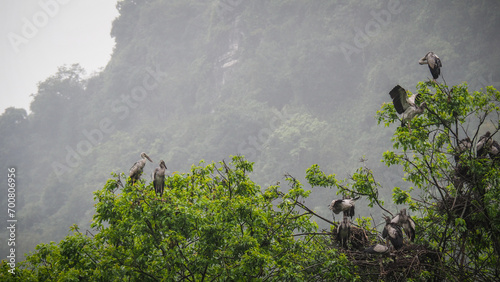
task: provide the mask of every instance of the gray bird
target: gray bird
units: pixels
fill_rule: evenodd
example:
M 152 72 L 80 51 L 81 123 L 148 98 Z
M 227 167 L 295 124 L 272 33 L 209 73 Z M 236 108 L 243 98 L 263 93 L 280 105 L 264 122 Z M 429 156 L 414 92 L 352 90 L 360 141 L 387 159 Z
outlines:
M 467 137 L 463 139 L 461 139 L 458 143 L 457 150 L 454 154 L 454 158 L 456 162 L 456 168 L 455 168 L 457 175 L 460 178 L 456 180 L 458 180 L 469 175 L 469 166 L 465 164 L 460 160 L 460 156 L 471 149 L 472 147 L 472 143 L 471 138 Z M 459 187 L 463 184 L 460 180 L 459 182 L 456 182 L 456 186 Z
M 381 244 L 377 244 L 375 245 L 365 249 L 364 252 L 370 253 L 373 254 L 384 254 L 389 252 L 389 248 L 386 246 Z
M 391 221 L 391 223 L 399 224 L 403 229 L 406 235 L 409 239 L 413 242 L 415 238 L 415 223 L 411 217 L 411 216 L 407 215 L 406 210 L 407 209 L 402 209 L 399 214 L 396 215 Z
M 353 217 L 355 212 L 355 201 L 359 199 L 359 195 L 358 197 L 351 199 L 340 199 L 334 200 L 330 203 L 329 208 L 331 210 L 336 214 L 339 214 L 340 212 L 344 212 L 344 216 L 348 216 Z
M 434 82 L 439 77 L 440 73 L 440 69 L 442 66 L 442 64 L 440 59 L 436 54 L 432 52 L 428 52 L 424 57 L 419 60 L 419 64 L 422 65 L 427 64 L 431 73 L 433 77 Z
M 348 249 L 348 245 L 347 244 L 349 239 L 350 233 L 350 222 L 348 217 L 346 216 L 344 216 L 343 221 L 338 225 L 337 232 L 337 240 L 341 242 L 341 244 L 344 249 Z
M 141 156 L 142 159 L 134 163 L 134 165 L 130 168 L 129 175 L 131 184 L 133 184 L 140 179 L 141 174 L 142 175 L 145 164 L 148 159 L 151 163 L 152 161 L 151 159 L 147 154 L 143 152 L 142 151 Z
M 459 141 L 458 146 L 458 153 L 461 154 L 466 151 L 471 149 L 470 148 L 472 147 L 472 143 L 469 137 L 467 137 Z
M 489 153 L 490 158 L 492 158 L 494 160 L 500 160 L 500 145 L 497 141 L 493 140 L 493 141 L 490 148 Z
M 403 245 L 403 236 L 401 228 L 398 224 L 394 223 L 391 223 L 391 219 L 389 217 L 385 216 L 386 224 L 382 233 L 382 237 L 385 239 L 388 237 L 390 241 L 396 250 L 400 249 Z
M 493 143 L 493 138 L 492 140 L 490 131 L 487 131 L 484 135 L 480 137 L 476 145 L 476 150 L 478 158 L 479 157 L 485 157 L 490 150 L 491 147 Z
M 402 126 L 404 126 L 407 121 L 410 128 L 409 122 L 416 116 L 422 113 L 427 106 L 427 105 L 424 101 L 419 105 L 417 105 L 421 98 L 420 94 L 413 95 L 409 98 L 406 90 L 399 85 L 396 85 L 389 93 L 390 97 L 392 98 L 393 104 L 398 114 L 402 114 L 401 115 Z
M 162 159 L 159 164 L 159 167 L 155 168 L 153 175 L 153 181 L 155 192 L 158 197 L 158 193 L 159 194 L 161 199 L 164 190 L 165 184 L 165 171 L 167 168 L 164 161 Z

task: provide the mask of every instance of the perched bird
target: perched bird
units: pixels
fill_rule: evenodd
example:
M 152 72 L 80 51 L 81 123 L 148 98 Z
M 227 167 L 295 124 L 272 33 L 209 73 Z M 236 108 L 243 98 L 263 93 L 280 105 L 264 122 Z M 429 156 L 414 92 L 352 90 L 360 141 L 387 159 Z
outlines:
M 142 159 L 134 163 L 134 164 L 130 169 L 129 173 L 130 179 L 131 184 L 134 184 L 138 179 L 139 181 L 141 174 L 142 176 L 144 166 L 145 166 L 147 160 L 149 160 L 151 163 L 152 161 L 151 159 L 147 154 L 143 152 L 142 151 L 141 156 Z
M 349 239 L 350 233 L 350 222 L 348 217 L 346 216 L 344 216 L 343 221 L 338 225 L 337 232 L 337 240 L 341 242 L 342 246 L 344 249 L 348 249 L 348 245 L 347 244 Z
M 431 73 L 433 77 L 434 83 L 440 74 L 440 69 L 442 66 L 441 60 L 440 59 L 436 54 L 432 52 L 428 52 L 424 57 L 419 60 L 419 64 L 422 65 L 427 64 Z
M 389 94 L 393 101 L 393 104 L 398 114 L 401 114 L 402 127 L 407 121 L 409 122 L 417 115 L 421 114 L 427 106 L 425 102 L 421 103 L 419 107 L 416 103 L 420 101 L 421 95 L 419 94 L 413 95 L 410 97 L 408 97 L 406 90 L 399 85 L 396 85 L 389 93 Z
M 403 245 L 403 235 L 401 229 L 401 228 L 398 224 L 394 223 L 392 223 L 390 218 L 386 216 L 385 215 L 386 224 L 382 233 L 382 236 L 385 240 L 388 236 L 390 241 L 396 250 L 400 249 Z
M 456 155 L 455 153 L 455 160 L 458 161 L 460 155 L 471 148 L 472 147 L 472 143 L 469 137 L 466 137 L 458 142 L 458 150 Z
M 162 196 L 165 185 L 165 171 L 167 168 L 164 161 L 162 159 L 159 164 L 159 167 L 155 168 L 153 175 L 153 182 L 156 195 L 160 195 L 161 198 Z
M 408 238 L 413 242 L 415 238 L 415 223 L 411 217 L 411 216 L 407 215 L 406 213 L 406 209 L 402 209 L 399 214 L 396 215 L 391 221 L 391 223 L 394 223 L 399 225 L 402 226 L 405 233 Z
M 460 156 L 465 152 L 470 150 L 472 147 L 472 142 L 469 137 L 465 137 L 467 138 L 462 139 L 458 142 L 458 146 L 457 150 L 454 154 L 454 158 L 457 164 L 456 170 L 458 174 L 463 176 L 467 175 L 468 171 L 468 170 L 467 166 L 463 164 L 460 160 Z
M 386 246 L 381 244 L 377 244 L 375 245 L 365 249 L 364 252 L 370 253 L 373 254 L 384 254 L 389 252 L 389 248 Z
M 344 212 L 344 216 L 348 216 L 353 217 L 355 212 L 355 201 L 359 199 L 359 195 L 358 197 L 351 199 L 340 199 L 334 200 L 330 203 L 329 208 L 331 210 L 336 214 L 339 214 L 340 212 Z
M 490 131 L 487 131 L 484 135 L 480 137 L 476 145 L 476 150 L 478 158 L 479 157 L 485 157 L 489 151 L 489 148 L 492 146 L 493 140 L 491 137 L 491 135 Z
M 493 140 L 493 141 L 490 148 L 489 153 L 490 158 L 494 160 L 500 160 L 500 145 L 497 141 Z

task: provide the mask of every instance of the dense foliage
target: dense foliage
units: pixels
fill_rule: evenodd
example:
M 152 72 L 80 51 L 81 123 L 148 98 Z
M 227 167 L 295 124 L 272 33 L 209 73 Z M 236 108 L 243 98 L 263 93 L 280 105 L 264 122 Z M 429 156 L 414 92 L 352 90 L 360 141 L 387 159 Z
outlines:
M 239 157 L 234 157 L 231 165 L 225 163 L 193 166 L 190 173 L 173 175 L 166 180 L 168 191 L 161 199 L 155 194 L 151 184 L 138 183 L 133 185 L 126 184 L 121 190 L 122 183 L 118 175 L 108 181 L 104 188 L 95 192 L 96 203 L 92 226 L 97 234 L 83 233 L 74 225 L 73 232 L 58 244 L 39 244 L 15 275 L 4 272 L 1 277 L 21 281 L 76 280 L 97 281 L 155 281 L 166 280 L 209 281 L 218 280 L 249 281 L 258 278 L 264 280 L 320 280 L 349 279 L 355 276 L 350 270 L 346 257 L 326 244 L 330 241 L 314 237 L 316 226 L 308 213 L 300 213 L 296 207 L 310 193 L 303 190 L 301 184 L 290 178 L 291 189 L 285 194 L 277 184 L 263 190 L 248 178 L 247 173 L 252 172 L 252 164 Z M 305 234 L 299 240 L 293 237 L 297 232 Z

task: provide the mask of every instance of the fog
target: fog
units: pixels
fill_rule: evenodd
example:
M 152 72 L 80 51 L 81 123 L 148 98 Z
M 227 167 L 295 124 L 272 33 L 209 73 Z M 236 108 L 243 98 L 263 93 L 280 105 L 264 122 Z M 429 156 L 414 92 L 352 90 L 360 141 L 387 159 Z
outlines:
M 102 69 L 108 62 L 115 42 L 110 35 L 111 23 L 118 14 L 115 6 L 117 1 L 58 1 L 54 0 L 36 1 L 14 1 L 10 0 L 3 3 L 3 8 L 0 12 L 1 19 L 0 32 L 3 36 L 0 42 L 0 50 L 3 55 L 0 67 L 0 87 L 2 91 L 0 95 L 0 113 L 3 113 L 5 109 L 12 106 L 29 110 L 29 105 L 32 99 L 30 95 L 37 92 L 37 84 L 56 72 L 58 67 L 67 64 L 78 63 L 84 67 L 89 75 Z

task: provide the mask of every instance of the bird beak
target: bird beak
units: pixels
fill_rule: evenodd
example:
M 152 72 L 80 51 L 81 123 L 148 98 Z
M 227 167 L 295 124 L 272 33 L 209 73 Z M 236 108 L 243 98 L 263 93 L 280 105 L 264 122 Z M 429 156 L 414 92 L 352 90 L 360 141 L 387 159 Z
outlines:
M 151 162 L 153 162 L 151 158 L 147 155 L 145 153 L 145 157 Z

